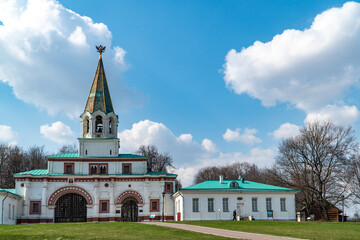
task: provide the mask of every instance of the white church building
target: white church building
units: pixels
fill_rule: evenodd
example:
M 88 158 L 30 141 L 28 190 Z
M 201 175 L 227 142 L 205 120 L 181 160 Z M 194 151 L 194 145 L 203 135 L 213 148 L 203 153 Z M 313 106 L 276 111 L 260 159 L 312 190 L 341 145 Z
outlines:
M 33 170 L 15 174 L 15 189 L 0 189 L 0 224 L 48 223 L 59 222 L 97 222 L 120 221 L 142 221 L 152 219 L 159 220 L 163 218 L 167 220 L 174 220 L 174 203 L 171 197 L 174 191 L 175 182 L 177 175 L 163 172 L 147 172 L 147 157 L 131 154 L 119 154 L 119 140 L 117 136 L 118 118 L 114 111 L 106 78 L 101 54 L 104 49 L 101 45 L 98 49 L 100 56 L 95 75 L 84 111 L 81 115 L 81 134 L 78 153 L 66 153 L 47 157 L 48 161 L 48 169 Z
M 81 115 L 81 135 L 79 139 L 79 149 L 77 153 L 64 153 L 47 157 L 48 163 L 48 169 L 38 169 L 15 174 L 15 189 L 0 189 L 0 224 L 15 224 L 81 222 L 147 221 L 152 220 L 230 220 L 233 216 L 233 210 L 237 210 L 237 216 L 242 217 L 252 216 L 256 219 L 268 219 L 269 210 L 273 212 L 272 218 L 280 220 L 295 220 L 295 195 L 297 191 L 289 189 L 242 180 L 222 180 L 218 181 L 210 180 L 182 189 L 175 193 L 175 183 L 177 175 L 163 172 L 148 172 L 147 163 L 147 157 L 131 154 L 119 154 L 118 117 L 114 111 L 106 78 L 101 54 L 105 48 L 100 45 L 98 49 L 100 56 L 94 78 L 84 111 Z

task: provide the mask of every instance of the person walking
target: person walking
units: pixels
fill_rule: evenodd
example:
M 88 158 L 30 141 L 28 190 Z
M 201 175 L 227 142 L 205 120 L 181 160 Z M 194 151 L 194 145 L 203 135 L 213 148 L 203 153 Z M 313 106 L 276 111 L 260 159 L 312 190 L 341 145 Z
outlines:
M 236 210 L 234 210 L 233 213 L 233 222 L 235 220 L 236 222 Z

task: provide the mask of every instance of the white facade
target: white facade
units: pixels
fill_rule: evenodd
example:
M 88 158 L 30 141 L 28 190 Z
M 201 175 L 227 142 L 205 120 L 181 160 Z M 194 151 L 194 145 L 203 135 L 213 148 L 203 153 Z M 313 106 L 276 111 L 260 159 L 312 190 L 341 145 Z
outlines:
M 163 201 L 162 193 L 165 187 L 165 183 L 175 184 L 173 176 L 170 181 L 167 175 L 158 175 L 154 176 L 148 175 L 141 175 L 141 177 L 136 177 L 129 175 L 126 177 L 120 177 L 117 175 L 110 175 L 102 178 L 100 175 L 90 176 L 67 175 L 65 179 L 63 175 L 48 178 L 22 175 L 17 177 L 16 186 L 16 193 L 24 197 L 20 205 L 21 210 L 17 214 L 18 223 L 46 223 L 55 222 L 55 216 L 56 200 L 64 194 L 71 192 L 79 194 L 84 190 L 87 201 L 87 221 L 122 221 L 121 216 L 122 200 L 125 200 L 127 196 L 136 198 L 138 207 L 138 221 L 144 221 L 149 220 L 151 215 L 155 215 L 155 219 L 159 220 L 162 219 Z M 173 192 L 166 192 L 164 197 L 165 205 L 164 220 L 174 220 L 174 210 L 173 201 L 170 197 Z M 30 208 L 32 202 L 41 202 L 41 210 L 39 214 L 32 214 Z M 100 201 L 109 201 L 109 211 L 101 214 L 99 205 Z M 150 199 L 155 199 L 159 201 L 159 206 L 157 211 L 151 211 Z M 71 178 L 73 183 L 68 182 Z M 123 194 L 125 198 L 120 199 Z
M 22 198 L 21 197 L 9 192 L 4 191 L 0 191 L 0 224 L 5 224 L 7 225 L 12 224 L 16 224 L 17 216 L 22 213 L 21 212 L 22 202 Z
M 192 220 L 233 220 L 233 211 L 236 210 L 238 216 L 246 218 L 250 216 L 257 220 L 267 220 L 266 198 L 270 198 L 274 215 L 273 220 L 296 220 L 295 198 L 295 194 L 288 194 L 280 192 L 261 192 L 263 193 L 255 192 L 227 192 L 205 191 L 207 192 L 199 191 L 188 191 L 184 190 L 179 192 L 174 195 L 175 207 L 175 221 Z M 214 212 L 208 212 L 208 199 L 214 199 Z M 193 212 L 193 199 L 198 199 L 199 205 L 199 212 Z M 252 206 L 252 199 L 257 199 L 257 211 L 253 211 Z M 280 202 L 281 198 L 285 199 L 285 211 L 281 211 Z M 228 211 L 224 211 L 223 204 L 223 199 L 228 199 Z M 241 201 L 237 199 L 241 197 Z

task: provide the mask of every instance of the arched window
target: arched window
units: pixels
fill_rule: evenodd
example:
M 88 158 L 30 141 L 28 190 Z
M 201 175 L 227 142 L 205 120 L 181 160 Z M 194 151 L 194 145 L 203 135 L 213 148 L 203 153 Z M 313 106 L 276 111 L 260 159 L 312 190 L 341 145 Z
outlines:
M 101 165 L 100 168 L 100 174 L 107 174 L 106 165 Z
M 112 132 L 112 128 L 113 120 L 111 117 L 109 120 L 109 132 L 111 135 Z
M 97 174 L 97 165 L 91 165 L 91 174 Z
M 96 118 L 95 127 L 96 125 L 95 131 L 98 133 L 102 133 L 103 131 L 103 123 L 102 118 L 101 116 L 97 116 Z
M 230 183 L 230 188 L 238 188 L 239 186 L 239 184 L 235 181 L 234 181 Z
M 89 131 L 89 119 L 90 118 L 86 117 L 83 122 L 83 131 L 84 133 L 88 133 Z
M 89 133 L 89 118 L 86 118 L 86 133 Z

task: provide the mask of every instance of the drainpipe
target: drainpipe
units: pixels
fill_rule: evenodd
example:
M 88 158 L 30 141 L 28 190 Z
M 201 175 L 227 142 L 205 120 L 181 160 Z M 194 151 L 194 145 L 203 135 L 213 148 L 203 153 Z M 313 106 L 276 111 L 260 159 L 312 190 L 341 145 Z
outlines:
M 9 193 L 7 192 L 6 196 L 5 197 L 2 201 L 2 214 L 1 221 L 1 225 L 3 225 L 3 221 L 4 209 L 4 202 L 6 198 L 7 198 Z

